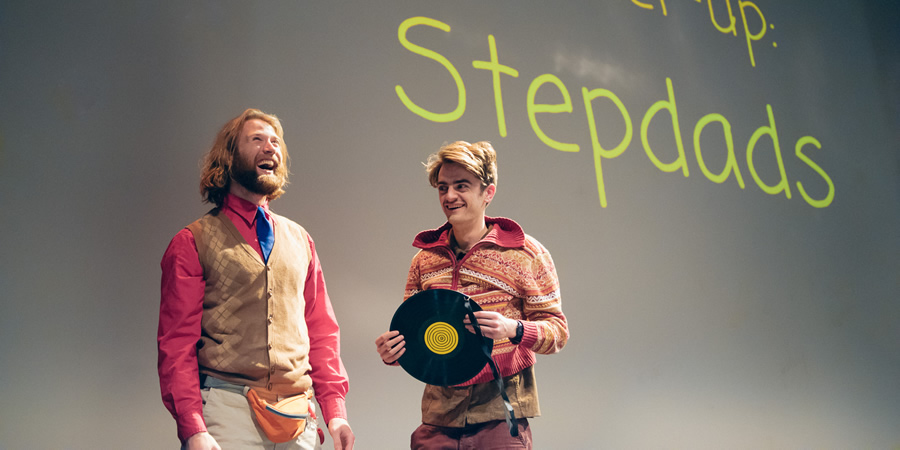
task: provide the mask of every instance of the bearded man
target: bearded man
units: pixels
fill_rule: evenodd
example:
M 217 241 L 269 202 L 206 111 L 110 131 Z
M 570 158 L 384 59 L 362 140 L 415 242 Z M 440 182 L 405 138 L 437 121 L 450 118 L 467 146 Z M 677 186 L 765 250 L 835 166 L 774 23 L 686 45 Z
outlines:
M 312 239 L 302 226 L 269 210 L 269 203 L 285 192 L 288 155 L 279 118 L 255 109 L 248 109 L 224 125 L 204 160 L 200 191 L 204 201 L 216 204 L 214 209 L 176 234 L 162 258 L 161 301 L 158 334 L 158 369 L 163 402 L 175 419 L 183 449 L 257 448 L 317 449 L 325 435 L 317 428 L 313 392 L 336 449 L 352 449 L 355 439 L 348 423 L 345 402 L 349 379 L 340 357 L 339 328 L 325 286 L 323 273 Z

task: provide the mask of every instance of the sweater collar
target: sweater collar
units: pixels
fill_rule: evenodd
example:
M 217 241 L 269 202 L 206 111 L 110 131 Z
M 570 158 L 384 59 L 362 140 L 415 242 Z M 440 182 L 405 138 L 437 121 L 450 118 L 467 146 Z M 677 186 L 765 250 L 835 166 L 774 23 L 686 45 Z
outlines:
M 515 248 L 523 246 L 525 242 L 525 235 L 520 225 L 511 219 L 499 217 L 485 217 L 485 221 L 488 226 L 492 226 L 491 231 L 479 242 L 490 242 L 501 247 L 510 248 Z M 413 246 L 417 248 L 424 249 L 439 247 L 450 247 L 450 232 L 452 225 L 448 222 L 436 229 L 426 230 L 418 233 L 414 239 Z

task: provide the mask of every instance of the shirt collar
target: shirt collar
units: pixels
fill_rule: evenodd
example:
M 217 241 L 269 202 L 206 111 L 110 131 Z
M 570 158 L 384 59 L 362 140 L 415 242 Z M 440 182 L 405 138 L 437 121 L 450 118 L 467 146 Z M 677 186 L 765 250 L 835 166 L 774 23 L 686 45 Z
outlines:
M 250 202 L 231 193 L 228 193 L 224 199 L 222 208 L 231 210 L 245 221 L 248 226 L 252 226 L 255 221 L 258 206 Z M 272 217 L 268 208 L 268 201 L 262 206 L 267 216 Z

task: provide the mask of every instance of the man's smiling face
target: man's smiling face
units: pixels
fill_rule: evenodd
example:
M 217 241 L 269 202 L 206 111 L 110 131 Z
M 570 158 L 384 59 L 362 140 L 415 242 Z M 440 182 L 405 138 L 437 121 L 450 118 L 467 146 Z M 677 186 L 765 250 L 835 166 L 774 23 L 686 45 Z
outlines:
M 437 186 L 441 206 L 444 213 L 451 225 L 461 225 L 465 223 L 474 223 L 478 221 L 483 221 L 486 208 L 493 196 L 494 190 L 492 185 L 485 188 L 476 176 L 457 163 L 448 162 L 443 164 L 439 172 Z
M 270 195 L 285 185 L 287 170 L 282 160 L 282 142 L 275 130 L 269 123 L 258 119 L 252 119 L 245 122 L 238 140 L 237 149 L 232 166 L 233 179 L 253 194 Z

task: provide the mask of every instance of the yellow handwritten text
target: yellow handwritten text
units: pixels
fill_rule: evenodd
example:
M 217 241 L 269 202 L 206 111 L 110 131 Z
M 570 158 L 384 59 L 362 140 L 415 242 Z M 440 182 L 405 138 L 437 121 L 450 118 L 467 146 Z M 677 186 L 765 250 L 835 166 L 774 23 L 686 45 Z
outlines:
M 608 204 L 602 166 L 603 160 L 617 158 L 630 146 L 634 135 L 632 115 L 618 95 L 608 89 L 580 87 L 592 148 L 600 205 L 605 208 Z M 665 77 L 665 97 L 652 104 L 642 116 L 639 129 L 641 145 L 652 164 L 663 172 L 680 172 L 687 178 L 690 174 L 681 129 L 675 86 L 671 78 Z M 700 118 L 693 126 L 693 148 L 700 171 L 708 179 L 720 185 L 732 177 L 742 190 L 746 187 L 736 155 L 731 123 L 722 114 L 710 113 Z M 774 111 L 771 105 L 765 104 L 765 123 L 754 131 L 744 151 L 747 170 L 758 187 L 768 195 L 783 194 L 791 200 L 791 189 L 781 150 Z M 574 143 L 563 142 L 548 135 L 539 125 L 539 114 L 571 114 L 574 110 L 570 90 L 556 74 L 540 74 L 531 81 L 526 96 L 526 112 L 532 130 L 537 138 L 550 148 L 565 152 L 580 152 L 580 146 Z M 406 49 L 439 63 L 448 71 L 455 82 L 459 97 L 457 109 L 449 113 L 437 113 L 429 111 L 413 102 L 398 84 L 395 89 L 400 100 L 411 112 L 433 122 L 452 122 L 463 116 L 466 103 L 465 84 L 459 72 L 447 58 L 433 51 L 409 42 L 405 34 L 410 27 L 424 25 L 450 33 L 450 25 L 423 16 L 406 19 L 399 27 L 399 41 Z M 488 35 L 490 61 L 473 60 L 473 67 L 491 71 L 499 133 L 504 138 L 507 134 L 500 75 L 520 76 L 517 69 L 499 63 L 495 36 Z M 822 149 L 821 143 L 813 136 L 803 136 L 796 141 L 794 155 L 820 177 L 828 187 L 827 195 L 820 199 L 811 197 L 800 181 L 796 182 L 797 189 L 808 204 L 816 208 L 825 208 L 833 202 L 835 187 L 830 176 L 802 150 L 809 146 Z M 607 149 L 600 144 L 594 111 L 594 103 L 610 100 L 619 112 L 625 130 L 617 146 Z M 725 144 L 726 162 L 721 172 L 715 173 L 706 165 L 700 143 L 702 132 L 713 132 L 712 124 L 720 125 Z M 665 120 L 666 115 L 669 120 L 663 127 L 670 125 L 678 156 L 672 162 L 663 162 L 654 151 L 647 133 L 654 120 Z M 758 159 L 763 157 L 773 162 L 778 169 L 778 180 L 773 185 L 764 181 L 757 170 Z M 536 103 L 538 91 L 545 88 L 552 89 L 562 98 L 560 103 Z M 760 144 L 771 142 L 771 155 L 761 155 L 757 149 Z
M 762 39 L 767 33 L 767 22 L 762 10 L 752 1 L 738 0 L 737 3 L 745 38 L 751 66 L 756 67 L 756 62 L 753 49 L 753 43 Z M 727 25 L 722 25 L 716 17 L 721 14 L 722 0 L 705 0 L 708 6 L 711 24 L 719 31 L 724 34 L 738 35 L 737 28 L 737 21 L 732 8 L 732 0 L 724 0 L 724 4 L 727 15 Z M 631 0 L 634 5 L 647 10 L 655 10 L 654 4 L 636 0 Z M 665 0 L 659 0 L 660 8 L 663 16 L 668 16 Z M 749 31 L 752 25 L 748 25 L 748 13 L 751 13 L 751 21 L 754 28 L 759 22 L 759 28 L 754 32 Z M 716 14 L 714 4 L 719 4 L 720 12 Z M 774 29 L 774 24 L 769 23 L 768 28 Z M 704 0 L 693 0 L 697 3 L 703 3 Z M 774 40 L 771 45 L 777 48 L 777 44 Z

